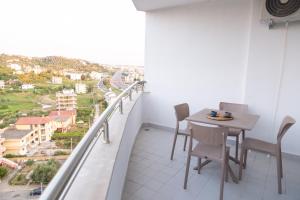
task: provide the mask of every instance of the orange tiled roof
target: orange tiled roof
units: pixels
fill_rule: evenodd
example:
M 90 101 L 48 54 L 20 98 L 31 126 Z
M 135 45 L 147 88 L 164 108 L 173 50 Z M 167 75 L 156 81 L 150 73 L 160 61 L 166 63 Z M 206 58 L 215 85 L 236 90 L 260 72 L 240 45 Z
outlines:
M 39 124 L 43 124 L 47 123 L 51 121 L 51 118 L 49 117 L 22 117 L 18 119 L 16 123 L 16 125 L 24 125 Z

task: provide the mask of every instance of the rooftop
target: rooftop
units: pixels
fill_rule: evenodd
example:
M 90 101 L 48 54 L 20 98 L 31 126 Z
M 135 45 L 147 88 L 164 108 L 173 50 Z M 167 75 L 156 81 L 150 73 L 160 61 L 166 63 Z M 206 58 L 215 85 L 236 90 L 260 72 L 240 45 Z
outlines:
M 5 138 L 6 139 L 20 139 L 22 138 L 31 132 L 33 131 L 31 130 L 22 130 L 12 129 L 8 129 L 4 131 L 1 135 L 1 137 Z
M 49 117 L 22 117 L 18 119 L 16 123 L 16 125 L 24 125 L 39 124 L 45 124 L 51 121 L 51 118 Z
M 57 122 L 64 122 L 68 120 L 71 116 L 65 115 L 53 115 L 55 116 L 50 116 L 52 120 L 56 121 Z

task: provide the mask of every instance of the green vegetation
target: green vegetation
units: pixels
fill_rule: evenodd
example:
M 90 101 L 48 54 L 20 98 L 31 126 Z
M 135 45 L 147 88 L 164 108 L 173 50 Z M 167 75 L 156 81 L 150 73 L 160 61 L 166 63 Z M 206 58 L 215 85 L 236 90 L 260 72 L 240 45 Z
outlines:
M 0 62 L 0 80 L 2 80 L 6 81 L 11 79 L 15 79 L 16 77 L 17 76 L 13 75 L 13 71 L 9 68 L 2 66 Z
M 39 97 L 31 92 L 25 92 L 21 93 L 6 93 L 3 95 L 0 94 L 0 108 L 1 106 L 0 113 L 0 120 L 2 119 L 4 124 L 0 124 L 0 129 L 2 126 L 2 128 L 14 123 L 17 119 L 19 117 L 23 114 L 21 113 L 27 113 L 32 111 L 35 110 L 41 109 L 39 104 L 37 104 L 37 98 Z
M 26 161 L 25 164 L 27 166 L 32 166 L 34 163 L 34 161 L 30 159 Z
M 12 158 L 23 157 L 25 156 L 13 154 L 5 154 L 7 155 L 2 156 L 6 158 Z
M 0 166 L 0 179 L 4 178 L 8 173 L 8 169 L 5 167 Z
M 55 151 L 54 154 L 54 156 L 67 155 L 69 155 L 69 153 L 65 151 L 57 150 L 59 151 Z
M 15 176 L 10 180 L 10 184 L 13 185 L 25 185 L 27 184 L 29 180 L 27 178 L 26 180 L 26 175 L 21 173 L 17 173 L 16 176 Z
M 50 161 L 49 159 L 46 163 L 40 164 L 38 164 L 34 170 L 31 176 L 33 182 L 36 183 L 49 183 L 56 173 L 60 166 L 60 164 L 56 161 L 52 159 Z
M 51 139 L 55 141 L 57 147 L 67 149 L 71 148 L 71 142 L 73 148 L 79 143 L 82 137 L 83 137 L 87 130 L 87 128 L 74 127 L 66 133 L 54 133 Z

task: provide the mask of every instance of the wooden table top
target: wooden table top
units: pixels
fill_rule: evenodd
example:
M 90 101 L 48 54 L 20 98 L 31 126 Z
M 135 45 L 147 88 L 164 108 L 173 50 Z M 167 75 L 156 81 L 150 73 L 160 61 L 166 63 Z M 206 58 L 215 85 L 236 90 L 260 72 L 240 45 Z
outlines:
M 214 109 L 204 109 L 186 118 L 187 121 L 195 122 L 221 126 L 225 127 L 242 129 L 245 130 L 252 130 L 259 118 L 259 116 L 257 115 L 245 113 L 232 112 L 233 120 L 225 121 L 220 121 L 209 119 L 206 117 L 210 114 L 211 110 L 218 111 Z

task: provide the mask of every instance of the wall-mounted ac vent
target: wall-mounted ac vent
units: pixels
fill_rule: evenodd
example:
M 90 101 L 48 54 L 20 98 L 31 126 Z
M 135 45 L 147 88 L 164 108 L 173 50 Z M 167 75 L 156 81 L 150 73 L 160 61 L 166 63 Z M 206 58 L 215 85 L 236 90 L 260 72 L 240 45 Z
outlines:
M 266 0 L 265 3 L 262 14 L 262 22 L 267 24 L 270 28 L 274 26 L 276 24 L 290 22 L 296 21 L 300 21 L 300 0 Z

